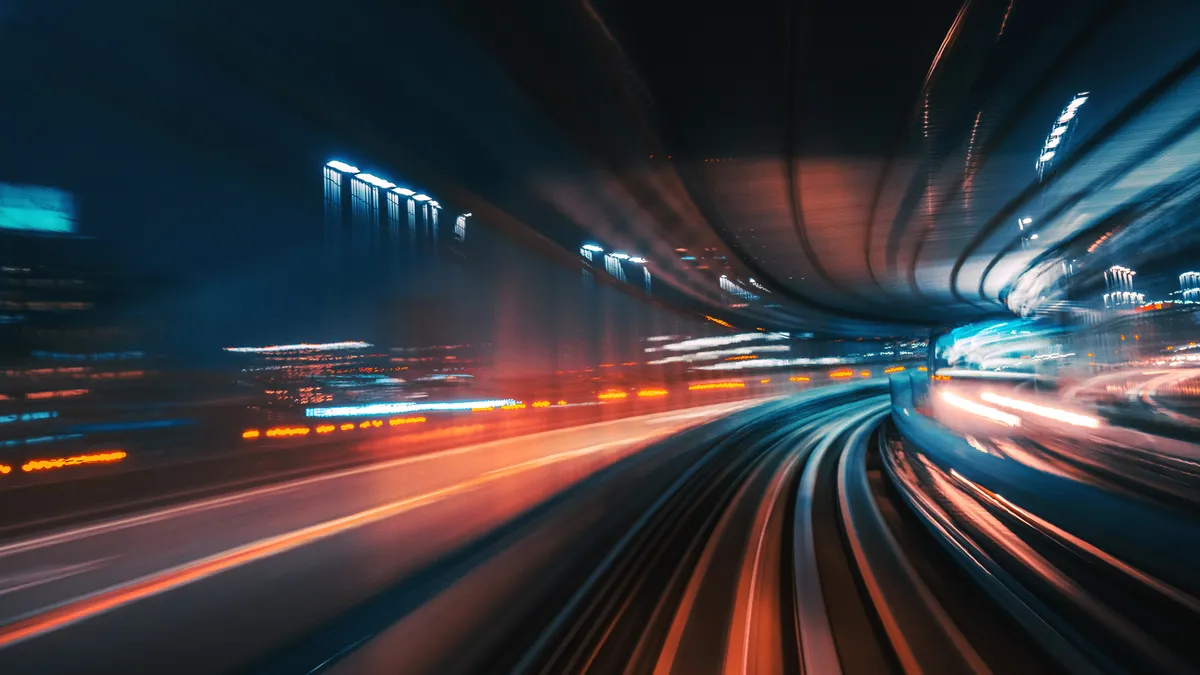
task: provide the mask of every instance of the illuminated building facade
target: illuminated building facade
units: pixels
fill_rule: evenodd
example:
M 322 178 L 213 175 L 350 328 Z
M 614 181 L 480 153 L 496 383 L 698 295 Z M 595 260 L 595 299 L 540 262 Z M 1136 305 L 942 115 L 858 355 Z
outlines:
M 1105 307 L 1115 309 L 1136 307 L 1144 304 L 1144 295 L 1134 291 L 1134 279 L 1136 272 L 1126 267 L 1120 266 L 1111 266 L 1105 273 L 1105 279 L 1106 291 L 1104 295 L 1104 301 Z
M 362 171 L 354 165 L 335 160 L 327 163 L 323 169 L 325 238 L 327 249 L 357 258 L 368 257 L 391 257 L 404 249 L 410 253 L 436 251 L 439 243 L 439 227 L 440 203 L 427 195 L 396 184 L 385 178 Z
M 1179 277 L 1181 299 L 1186 302 L 1200 302 L 1200 272 L 1190 271 L 1182 273 Z

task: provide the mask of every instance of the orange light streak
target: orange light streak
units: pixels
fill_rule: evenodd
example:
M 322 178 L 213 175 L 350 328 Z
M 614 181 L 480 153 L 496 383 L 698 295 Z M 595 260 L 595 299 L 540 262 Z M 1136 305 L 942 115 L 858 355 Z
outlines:
M 120 450 L 112 451 L 45 460 L 33 460 L 22 465 L 22 471 L 29 472 L 57 469 L 72 466 L 97 463 L 109 463 L 119 461 L 127 457 L 127 453 Z
M 889 374 L 899 372 L 903 372 L 907 369 L 903 366 L 894 366 L 885 369 L 884 373 Z
M 666 396 L 669 394 L 668 390 L 659 388 L 660 389 L 642 389 L 637 391 L 637 396 L 642 398 L 659 397 Z
M 251 430 L 247 430 L 242 433 L 242 439 L 252 439 L 260 437 L 261 433 L 258 429 L 252 429 Z
M 628 398 L 628 393 L 623 391 L 612 391 L 610 392 L 602 392 L 596 397 L 600 400 L 618 400 Z
M 310 429 L 307 427 L 280 427 L 267 430 L 266 435 L 268 437 L 281 437 L 301 435 L 306 435 L 310 433 Z
M 717 390 L 718 389 L 745 389 L 745 382 L 735 381 L 737 382 L 721 382 L 698 384 L 689 386 L 689 391 Z
M 849 370 L 840 370 L 829 373 L 829 377 L 832 379 L 840 379 L 853 377 L 853 372 Z
M 807 382 L 811 381 L 811 378 L 804 376 L 793 376 L 789 378 L 789 381 L 794 382 Z
M 59 390 L 53 391 L 31 392 L 26 394 L 27 399 L 35 400 L 51 398 L 56 398 L 80 396 L 90 393 L 88 389 L 71 389 L 69 390 Z

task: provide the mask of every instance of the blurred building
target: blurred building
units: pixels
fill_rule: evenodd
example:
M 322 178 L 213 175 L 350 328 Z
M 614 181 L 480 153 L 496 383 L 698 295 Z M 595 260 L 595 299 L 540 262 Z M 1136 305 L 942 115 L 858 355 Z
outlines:
M 122 262 L 109 241 L 78 235 L 71 196 L 55 189 L 0 186 L 0 450 L 0 463 L 9 464 L 30 454 L 61 453 L 92 444 L 127 440 L 127 432 L 158 430 L 187 423 L 171 407 L 171 399 L 148 351 L 148 329 L 154 322 L 135 308 L 152 284 L 130 264 Z

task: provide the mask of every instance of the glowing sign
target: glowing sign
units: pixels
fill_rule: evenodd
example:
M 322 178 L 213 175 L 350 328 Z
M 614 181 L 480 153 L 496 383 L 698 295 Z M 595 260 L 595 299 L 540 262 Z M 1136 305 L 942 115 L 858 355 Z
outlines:
M 66 234 L 73 233 L 76 228 L 76 218 L 74 200 L 70 193 L 55 188 L 6 184 L 0 183 L 0 229 L 6 229 L 35 232 Z

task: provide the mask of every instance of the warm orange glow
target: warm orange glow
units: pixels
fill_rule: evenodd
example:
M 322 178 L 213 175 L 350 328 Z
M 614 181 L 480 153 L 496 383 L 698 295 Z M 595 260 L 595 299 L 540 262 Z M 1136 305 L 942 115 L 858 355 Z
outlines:
M 427 419 L 421 415 L 417 417 L 401 418 L 394 418 L 389 420 L 389 425 L 393 427 L 402 425 L 420 423 L 424 423 Z
M 808 382 L 812 380 L 809 377 L 805 376 L 793 376 L 789 378 L 789 381 L 794 382 Z
M 349 431 L 355 429 L 355 425 L 352 423 L 343 423 L 339 428 L 343 431 Z
M 33 400 L 52 398 L 71 397 L 85 395 L 89 393 L 89 389 L 71 389 L 67 390 L 62 390 L 35 392 L 26 393 L 26 398 Z
M 557 405 L 562 406 L 564 406 L 568 404 L 566 400 L 559 400 L 557 403 Z
M 609 363 L 605 363 L 607 364 L 600 364 L 600 366 L 598 367 L 605 368 L 609 368 L 614 367 L 615 364 Z
M 948 381 L 952 379 L 950 375 L 935 375 L 931 376 L 933 380 L 940 381 Z
M 760 380 L 760 384 L 767 384 L 771 382 L 771 378 L 764 378 Z
M 639 397 L 647 398 L 652 397 L 661 397 L 669 394 L 668 390 L 659 388 L 657 389 L 644 389 L 638 390 L 637 395 Z
M 924 366 L 919 366 L 918 369 L 918 371 L 923 372 L 927 372 L 928 368 Z
M 12 468 L 8 465 L 0 464 L 0 475 L 5 475 L 11 472 Z
M 551 402 L 547 400 L 539 400 L 532 403 L 532 408 L 546 408 L 551 406 Z
M 870 371 L 863 371 L 860 373 L 861 377 L 867 378 L 865 377 L 870 377 L 871 374 Z
M 363 429 L 370 428 L 371 424 L 370 421 L 364 421 L 360 423 L 359 422 L 358 428 Z
M 373 428 L 379 428 L 383 425 L 382 420 L 372 420 L 370 423 Z
M 758 355 L 749 354 L 751 355 L 743 355 L 727 357 L 725 360 L 728 361 L 736 361 L 755 360 L 759 358 Z
M 524 409 L 527 407 L 525 403 L 515 403 L 511 404 L 507 404 L 500 407 L 503 410 L 517 410 Z
M 722 320 L 706 315 L 705 318 L 710 321 L 722 326 L 733 329 L 732 325 Z
M 732 382 L 721 382 L 698 384 L 689 386 L 690 391 L 712 390 L 719 389 L 741 389 L 745 388 L 745 383 L 738 381 L 734 381 Z
M 623 367 L 624 366 L 636 366 L 637 362 L 632 361 L 628 361 L 626 362 L 622 362 Z
M 829 377 L 833 379 L 840 379 L 853 377 L 853 372 L 849 370 L 839 370 L 830 373 Z
M 492 407 L 481 407 L 479 408 L 474 408 L 473 407 L 472 412 L 487 412 L 492 411 L 495 409 Z
M 884 373 L 888 374 L 905 371 L 907 369 L 903 366 L 894 366 L 885 369 Z
M 55 469 L 79 465 L 97 463 L 108 463 L 122 460 L 127 456 L 126 452 L 119 450 L 46 460 L 33 460 L 23 465 L 22 470 L 26 472 Z
M 256 429 L 250 429 L 252 430 L 247 430 L 242 433 L 242 438 L 246 439 L 250 439 L 257 438 L 261 435 L 260 431 Z
M 333 425 L 320 425 L 315 428 L 316 433 L 320 434 L 331 433 L 337 428 Z
M 600 400 L 618 400 L 628 398 L 628 393 L 624 391 L 609 391 L 598 394 L 597 398 Z
M 280 427 L 267 430 L 266 435 L 268 437 L 279 437 L 301 435 L 306 435 L 310 433 L 310 429 L 307 427 Z

